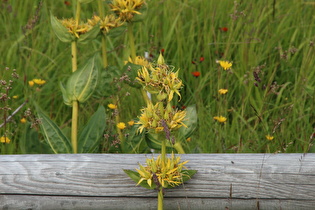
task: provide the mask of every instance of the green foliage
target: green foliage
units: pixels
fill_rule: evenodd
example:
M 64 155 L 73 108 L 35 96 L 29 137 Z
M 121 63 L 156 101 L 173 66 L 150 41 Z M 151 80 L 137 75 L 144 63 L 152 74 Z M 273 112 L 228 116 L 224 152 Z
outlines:
M 83 129 L 80 135 L 78 143 L 78 152 L 81 153 L 91 153 L 97 151 L 100 144 L 101 137 L 103 136 L 103 133 L 105 129 L 106 123 L 105 121 L 106 117 L 105 109 L 103 106 L 99 106 L 98 110 L 92 115 L 88 122 Z
M 86 102 L 93 93 L 97 85 L 98 75 L 98 70 L 97 66 L 95 62 L 95 56 L 94 56 L 88 60 L 84 66 L 73 73 L 72 74 L 69 78 L 67 82 L 66 88 L 64 88 L 61 84 L 60 86 L 62 91 L 65 104 L 71 106 L 72 102 L 72 101 L 76 100 L 82 103 Z
M 37 114 L 39 118 L 41 121 L 40 126 L 46 141 L 52 150 L 55 154 L 66 153 L 72 153 L 72 147 L 69 140 L 63 133 L 55 123 L 45 114 L 44 113 L 38 105 L 37 108 Z
M 55 17 L 51 14 L 51 18 L 50 16 L 51 21 L 51 25 L 53 30 L 56 35 L 60 40 L 61 41 L 66 43 L 70 43 L 70 42 L 75 40 L 75 36 L 70 34 L 68 31 L 68 29 L 62 25 L 62 23 Z

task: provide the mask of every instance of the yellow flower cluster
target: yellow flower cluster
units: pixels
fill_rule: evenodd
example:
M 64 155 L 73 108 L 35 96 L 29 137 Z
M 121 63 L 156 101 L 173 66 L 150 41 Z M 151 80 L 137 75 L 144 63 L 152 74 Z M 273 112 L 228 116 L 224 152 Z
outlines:
M 155 161 L 153 157 L 152 159 L 147 159 L 146 162 L 147 166 L 143 166 L 139 163 L 140 169 L 136 169 L 139 174 L 141 178 L 137 185 L 138 185 L 145 180 L 150 187 L 154 184 L 158 187 L 161 187 L 166 188 L 169 186 L 173 186 L 171 187 L 177 186 L 183 183 L 182 177 L 184 176 L 188 176 L 189 175 L 182 173 L 182 169 L 186 167 L 184 165 L 189 161 L 181 162 L 180 164 L 180 157 L 175 157 L 175 156 L 172 152 L 172 154 L 171 158 L 166 158 L 166 160 L 162 162 L 161 155 L 159 155 Z
M 88 32 L 93 27 L 90 24 L 86 23 L 78 24 L 76 20 L 72 18 L 68 19 L 65 19 L 61 20 L 62 25 L 66 27 L 68 30 L 68 32 L 74 35 L 78 38 L 79 38 L 79 36 Z
M 8 137 L 4 136 L 2 136 L 1 138 L 0 136 L 0 141 L 1 143 L 5 143 L 9 144 L 11 141 Z
M 151 67 L 150 66 L 150 62 L 145 58 L 141 56 L 137 56 L 135 59 L 135 60 L 134 62 L 130 56 L 128 60 L 128 61 L 125 62 L 125 64 L 129 62 L 134 64 L 143 66 L 147 68 Z
M 92 27 L 96 25 L 98 23 L 100 23 L 100 28 L 104 34 L 107 34 L 111 29 L 119 27 L 122 25 L 123 25 L 124 22 L 121 21 L 120 18 L 116 18 L 116 16 L 112 14 L 106 16 L 102 19 L 98 16 L 95 15 L 92 17 L 93 18 L 88 20 L 88 24 L 92 26 Z
M 140 10 L 144 3 L 144 0 L 113 0 L 110 6 L 112 9 L 122 21 L 129 22 L 133 19 L 134 15 L 136 14 L 140 15 L 141 13 L 137 10 Z
M 172 69 L 168 66 L 164 64 L 159 64 L 154 67 L 151 65 L 147 69 L 144 65 L 141 70 L 138 71 L 138 76 L 136 77 L 137 81 L 144 86 L 144 89 L 152 94 L 157 94 L 157 99 L 160 101 L 167 99 L 169 103 L 173 98 L 174 93 L 176 93 L 180 98 L 181 96 L 179 92 L 180 89 L 183 85 L 182 81 L 178 78 L 178 71 L 173 73 Z M 163 58 L 162 54 L 159 58 Z
M 147 107 L 141 110 L 142 114 L 139 118 L 139 121 L 135 124 L 139 124 L 141 125 L 138 129 L 138 130 L 141 134 L 145 128 L 148 129 L 154 129 L 156 133 L 160 132 L 165 131 L 164 128 L 168 129 L 170 131 L 176 130 L 180 128 L 182 126 L 186 127 L 186 126 L 183 122 L 186 115 L 186 110 L 181 111 L 179 110 L 173 110 L 169 102 L 165 109 L 163 103 L 159 102 L 154 105 L 151 102 L 147 104 Z

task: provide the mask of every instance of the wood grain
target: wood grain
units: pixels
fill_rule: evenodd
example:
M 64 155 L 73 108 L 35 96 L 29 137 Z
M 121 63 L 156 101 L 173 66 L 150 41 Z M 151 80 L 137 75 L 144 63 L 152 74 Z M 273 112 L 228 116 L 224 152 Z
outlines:
M 59 155 L 5 155 L 0 157 L 0 208 L 5 209 L 156 209 L 156 191 L 138 187 L 121 169 L 134 169 L 138 167 L 138 162 L 144 163 L 146 157 L 153 157 L 149 154 L 61 154 Z M 189 181 L 182 186 L 166 190 L 165 199 L 165 209 L 313 209 L 315 202 L 315 154 L 188 154 L 180 156 L 182 160 L 190 160 L 186 167 L 198 170 L 197 174 Z

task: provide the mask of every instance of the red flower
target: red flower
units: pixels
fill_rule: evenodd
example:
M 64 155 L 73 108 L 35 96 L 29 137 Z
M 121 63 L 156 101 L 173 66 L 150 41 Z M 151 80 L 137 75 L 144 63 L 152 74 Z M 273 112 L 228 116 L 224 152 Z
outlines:
M 227 27 L 223 27 L 219 29 L 222 31 L 227 32 L 228 30 L 228 28 Z
M 191 61 L 192 64 L 196 65 L 196 62 L 195 61 Z
M 203 62 L 204 61 L 204 57 L 200 57 L 200 60 L 198 61 Z
M 187 107 L 183 105 L 181 108 L 181 110 L 187 109 L 185 108 Z
M 72 4 L 68 1 L 64 1 L 64 4 L 68 6 L 70 6 Z
M 160 51 L 163 56 L 165 50 L 162 48 Z
M 196 78 L 200 76 L 201 73 L 199 71 L 195 71 L 191 73 L 195 78 L 196 76 Z

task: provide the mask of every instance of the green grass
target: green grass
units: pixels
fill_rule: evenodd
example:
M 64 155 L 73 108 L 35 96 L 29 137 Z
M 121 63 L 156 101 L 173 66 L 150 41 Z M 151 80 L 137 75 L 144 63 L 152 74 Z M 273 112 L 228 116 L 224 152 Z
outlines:
M 148 2 L 148 10 L 145 17 L 141 23 L 135 24 L 134 29 L 138 56 L 147 51 L 157 56 L 160 49 L 165 49 L 165 59 L 168 63 L 180 69 L 180 77 L 185 85 L 181 92 L 182 100 L 173 105 L 179 106 L 196 104 L 198 116 L 198 125 L 189 142 L 185 142 L 185 150 L 190 153 L 278 152 L 308 152 L 314 138 L 315 120 L 315 62 L 314 58 L 315 48 L 311 43 L 315 42 L 315 22 L 314 7 L 301 1 L 279 1 L 275 0 L 248 2 L 244 1 L 235 8 L 234 1 L 196 0 L 152 1 Z M 1 36 L 0 49 L 0 68 L 2 73 L 6 67 L 17 70 L 21 78 L 13 85 L 10 95 L 20 95 L 19 99 L 8 101 L 13 111 L 28 98 L 30 102 L 14 118 L 17 124 L 9 123 L 7 127 L 12 143 L 8 145 L 1 145 L 1 153 L 19 153 L 50 152 L 41 142 L 43 138 L 39 131 L 26 129 L 29 124 L 20 124 L 19 120 L 27 107 L 33 108 L 32 102 L 36 101 L 63 130 L 69 130 L 71 115 L 71 108 L 64 105 L 58 83 L 71 73 L 70 45 L 59 41 L 50 26 L 50 11 L 59 18 L 74 16 L 75 4 L 68 6 L 62 1 L 43 1 L 35 25 L 23 32 L 23 28 L 34 18 L 39 2 L 31 0 L 2 2 L 0 9 Z M 126 122 L 137 117 L 144 104 L 140 92 L 122 83 L 122 90 L 118 93 L 121 105 L 121 120 Z M 108 38 L 109 64 L 121 67 L 129 55 L 128 51 L 127 34 Z M 100 104 L 106 105 L 113 100 L 107 96 L 97 95 L 87 103 L 80 105 L 80 126 L 84 125 Z M 79 66 L 100 49 L 100 40 L 94 40 L 91 44 L 79 46 Z M 82 6 L 81 19 L 90 18 L 94 12 L 98 12 L 96 1 Z M 34 78 L 41 78 L 49 81 L 38 91 L 29 87 L 27 81 Z M 231 71 L 223 71 L 216 62 L 217 58 L 234 62 Z M 259 74 L 261 82 L 256 82 L 253 75 L 254 69 L 265 64 Z M 227 117 L 227 124 L 221 125 L 212 118 L 219 115 Z M 230 90 L 226 95 L 221 95 L 217 92 L 220 87 Z M 192 71 L 200 71 L 201 75 L 197 79 L 191 75 Z M 10 74 L 1 73 L 1 79 L 10 79 Z M 269 134 L 275 137 L 270 142 L 264 137 Z M 0 136 L 5 132 L 4 128 L 0 128 Z M 199 64 L 200 56 L 206 59 Z M 124 97 L 126 92 L 130 92 L 131 96 Z M 230 14 L 238 16 L 234 21 Z M 227 26 L 228 31 L 220 30 Z M 291 53 L 293 48 L 297 52 Z M 199 65 L 194 65 L 193 60 Z M 29 149 L 25 149 L 27 143 Z

